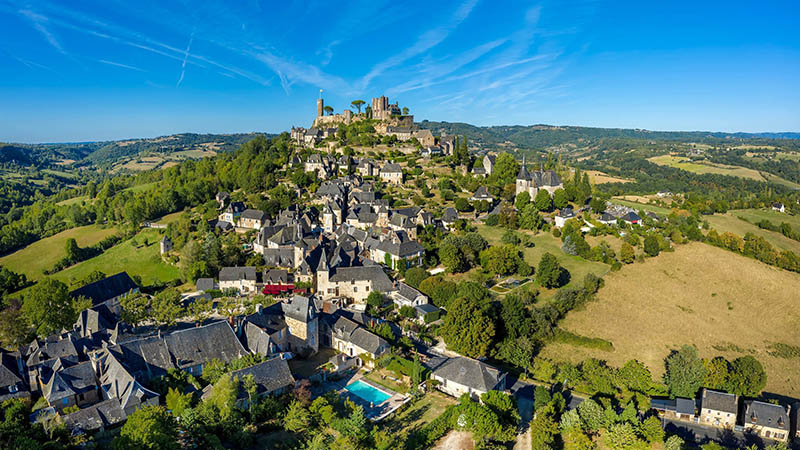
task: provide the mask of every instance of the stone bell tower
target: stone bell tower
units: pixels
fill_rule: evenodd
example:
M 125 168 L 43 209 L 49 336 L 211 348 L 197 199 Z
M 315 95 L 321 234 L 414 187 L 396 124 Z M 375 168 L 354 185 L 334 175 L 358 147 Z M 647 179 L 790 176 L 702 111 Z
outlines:
M 317 117 L 319 117 L 323 116 L 324 112 L 324 100 L 321 98 L 320 97 L 317 101 Z

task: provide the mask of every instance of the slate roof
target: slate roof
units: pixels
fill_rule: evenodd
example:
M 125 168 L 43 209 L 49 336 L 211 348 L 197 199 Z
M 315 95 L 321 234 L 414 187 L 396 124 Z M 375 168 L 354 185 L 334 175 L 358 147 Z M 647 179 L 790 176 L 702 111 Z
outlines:
M 409 302 L 413 302 L 417 297 L 421 296 L 427 298 L 426 296 L 416 289 L 410 286 L 403 282 L 398 282 L 397 285 L 398 295 L 404 299 L 408 300 Z
M 288 302 L 281 302 L 282 309 L 285 315 L 293 319 L 303 322 L 307 322 L 316 316 L 316 311 L 312 301 L 307 297 L 298 295 L 294 295 Z
M 244 321 L 255 325 L 271 334 L 287 327 L 283 315 L 283 309 L 280 303 L 276 303 L 274 304 L 262 309 L 261 313 L 257 312 L 244 317 Z
M 265 269 L 263 276 L 263 280 L 264 284 L 288 284 L 288 274 L 287 270 L 276 269 L 268 270 Z
M 701 409 L 709 409 L 736 414 L 738 410 L 738 399 L 736 395 L 727 393 L 719 392 L 707 389 L 703 389 L 701 401 Z
M 264 248 L 264 261 L 266 266 L 289 268 L 294 268 L 294 250 L 291 248 Z
M 215 222 L 214 227 L 219 229 L 223 231 L 227 231 L 233 228 L 233 225 L 229 222 L 219 220 Z
M 241 338 L 243 345 L 249 350 L 254 353 L 265 355 L 269 353 L 271 340 L 268 331 L 263 330 L 252 322 L 246 321 L 243 326 L 243 332 Z
M 671 399 L 661 398 L 655 398 L 651 400 L 651 408 L 660 411 L 671 411 L 680 414 L 686 414 L 694 416 L 696 403 L 694 399 L 680 398 Z
M 340 267 L 335 269 L 335 273 L 330 278 L 330 282 L 344 282 L 368 280 L 372 280 L 372 289 L 384 293 L 395 290 L 393 283 L 385 273 L 381 267 L 376 265 L 375 266 Z
M 76 330 L 81 337 L 87 337 L 94 333 L 102 331 L 107 331 L 111 329 L 116 322 L 109 314 L 108 308 L 98 307 L 98 309 L 90 308 L 82 311 L 75 323 L 73 329 Z
M 381 174 L 386 173 L 402 173 L 402 169 L 400 165 L 395 163 L 388 163 L 380 170 Z
M 502 374 L 499 370 L 480 361 L 463 357 L 458 357 L 454 358 L 450 358 L 433 371 L 433 375 L 480 391 L 487 392 L 495 388 L 500 381 Z
M 744 423 L 756 425 L 761 427 L 780 428 L 784 429 L 788 432 L 790 423 L 788 412 L 784 406 L 752 400 L 745 402 L 745 408 Z
M 234 201 L 236 202 L 232 202 L 225 208 L 224 213 L 229 213 L 238 214 L 242 212 L 246 209 L 246 207 L 243 202 L 239 201 Z
M 121 406 L 119 401 L 115 397 L 80 410 L 63 416 L 61 418 L 65 426 L 70 430 L 92 431 L 112 426 L 122 422 L 126 419 L 126 415 Z
M 224 267 L 220 269 L 219 276 L 220 282 L 225 281 L 240 281 L 238 280 L 256 281 L 256 272 L 255 267 Z
M 102 349 L 97 355 L 97 362 L 100 385 L 105 395 L 113 399 L 117 399 L 123 409 L 127 408 L 135 399 L 138 403 L 142 403 L 149 399 L 158 397 L 158 394 L 147 389 L 139 383 L 125 366 L 124 367 L 120 361 L 122 354 L 119 347 Z
M 473 197 L 479 199 L 493 199 L 493 198 L 485 186 L 481 186 L 474 192 Z
M 203 291 L 212 290 L 217 288 L 216 284 L 213 278 L 199 278 L 196 282 L 196 289 L 199 291 Z
M 442 217 L 442 221 L 450 223 L 454 222 L 459 219 L 458 218 L 458 213 L 454 208 L 450 207 L 449 207 L 445 209 L 445 210 Z
M 43 395 L 47 400 L 51 404 L 61 399 L 96 389 L 96 377 L 91 362 L 88 361 L 54 372 L 43 388 Z
M 66 338 L 54 341 L 47 341 L 29 354 L 26 363 L 27 367 L 31 367 L 52 359 L 59 358 L 65 358 L 71 361 L 77 362 L 79 355 L 72 336 L 67 336 Z
M 420 252 L 424 252 L 424 247 L 418 242 L 414 240 L 411 240 L 403 242 L 396 242 L 389 240 L 384 240 L 378 245 L 378 249 L 397 257 L 402 258 L 415 255 Z
M 614 222 L 618 219 L 617 218 L 610 214 L 606 212 L 603 212 L 600 217 L 600 220 L 604 222 Z
M 325 315 L 323 318 L 329 326 L 334 337 L 350 343 L 374 355 L 378 355 L 384 349 L 388 347 L 388 342 L 382 338 L 374 334 L 356 322 L 339 314 Z
M 253 209 L 246 209 L 241 213 L 241 218 L 258 220 L 263 221 L 269 217 L 264 211 Z
M 232 372 L 231 375 L 240 380 L 248 375 L 252 375 L 256 384 L 257 392 L 259 395 L 268 394 L 280 389 L 294 386 L 295 380 L 290 371 L 287 361 L 281 358 L 274 358 L 262 363 L 247 368 Z M 241 382 L 238 397 L 239 398 L 247 398 L 247 393 Z
M 623 220 L 629 222 L 634 222 L 641 221 L 641 218 L 637 213 L 633 212 L 629 212 L 623 216 L 622 217 Z
M 427 303 L 416 306 L 415 308 L 421 316 L 422 315 L 433 312 L 439 311 L 439 308 L 432 304 Z
M 83 296 L 88 298 L 92 301 L 92 305 L 95 306 L 111 299 L 127 293 L 139 287 L 136 284 L 126 272 L 121 272 L 116 274 L 86 285 L 70 292 L 71 297 Z
M 562 218 L 570 218 L 575 217 L 575 215 L 574 211 L 571 207 L 567 207 L 560 210 L 558 216 Z
M 24 381 L 20 373 L 20 368 L 17 362 L 18 354 L 10 352 L 0 349 L 0 387 L 6 387 L 15 385 Z

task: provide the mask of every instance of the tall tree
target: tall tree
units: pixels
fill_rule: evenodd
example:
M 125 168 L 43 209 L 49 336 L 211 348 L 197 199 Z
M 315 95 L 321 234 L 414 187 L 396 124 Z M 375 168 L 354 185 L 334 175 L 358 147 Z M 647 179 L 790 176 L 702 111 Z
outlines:
M 741 396 L 754 397 L 758 397 L 766 384 L 767 376 L 761 363 L 752 356 L 749 355 L 737 358 L 731 363 L 731 368 L 729 376 L 728 391 Z
M 556 257 L 547 251 L 541 258 L 536 273 L 536 279 L 540 285 L 546 288 L 552 288 L 559 286 L 562 269 Z
M 672 353 L 666 360 L 666 370 L 664 378 L 669 390 L 670 396 L 675 397 L 694 398 L 699 388 L 702 387 L 706 374 L 706 370 L 702 360 L 698 357 L 696 347 L 687 345 L 683 345 L 679 350 Z
M 135 295 L 129 295 L 121 299 L 120 302 L 122 309 L 121 318 L 124 322 L 136 327 L 151 316 L 149 308 L 149 300 L 144 294 L 139 294 Z
M 334 108 L 329 105 L 325 105 L 324 108 L 323 107 L 325 113 L 330 116 L 331 115 L 333 114 Z
M 45 336 L 53 334 L 65 328 L 70 329 L 75 322 L 80 312 L 91 305 L 90 301 L 87 306 L 86 299 L 74 299 L 70 296 L 67 286 L 63 283 L 57 280 L 46 278 L 41 280 L 24 296 L 23 311 L 37 331 L 40 336 Z
M 498 155 L 492 173 L 492 177 L 496 183 L 502 186 L 509 183 L 514 183 L 519 170 L 519 164 L 511 154 L 505 152 Z
M 80 252 L 81 250 L 77 243 L 76 238 L 68 238 L 65 243 L 66 259 L 71 262 L 75 262 L 79 261 L 80 257 Z
M 537 193 L 535 198 L 534 203 L 536 207 L 539 211 L 548 212 L 553 209 L 553 204 L 552 199 L 548 191 L 544 189 L 540 189 Z
M 358 114 L 362 113 L 361 112 L 361 108 L 365 103 L 365 101 L 363 100 L 358 99 L 353 101 L 352 100 L 351 105 L 358 109 Z
M 181 317 L 183 312 L 180 301 L 180 294 L 177 290 L 170 288 L 160 292 L 153 297 L 151 308 L 153 320 L 160 325 L 174 325 L 179 317 Z
M 494 325 L 486 310 L 486 305 L 466 297 L 461 297 L 451 302 L 441 330 L 441 334 L 448 348 L 469 357 L 474 358 L 487 355 L 495 333 Z

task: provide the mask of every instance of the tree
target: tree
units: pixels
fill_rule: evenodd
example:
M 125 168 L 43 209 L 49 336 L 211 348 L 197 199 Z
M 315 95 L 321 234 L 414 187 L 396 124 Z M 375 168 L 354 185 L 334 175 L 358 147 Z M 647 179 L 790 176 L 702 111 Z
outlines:
M 566 191 L 563 189 L 558 189 L 554 191 L 553 198 L 553 203 L 556 209 L 560 209 L 565 208 L 568 204 L 568 197 Z
M 671 397 L 675 397 L 694 398 L 698 390 L 702 385 L 705 377 L 706 371 L 705 367 L 701 359 L 697 355 L 697 350 L 695 346 L 684 345 L 677 351 L 675 351 L 666 358 L 666 370 L 664 377 L 666 383 Z
M 624 263 L 629 264 L 633 262 L 635 258 L 635 252 L 633 246 L 627 242 L 623 242 L 623 243 L 620 249 L 620 260 Z
M 431 276 L 420 283 L 419 290 L 428 296 L 432 301 L 435 306 L 447 308 L 448 304 L 455 296 L 457 289 L 456 284 L 453 282 L 444 280 L 441 276 Z
M 536 281 L 542 286 L 548 288 L 558 287 L 560 283 L 562 268 L 558 262 L 557 258 L 547 251 L 540 260 L 536 273 Z
M 514 204 L 517 210 L 521 210 L 530 203 L 531 200 L 530 195 L 527 191 L 523 191 L 517 195 Z
M 400 307 L 399 312 L 400 316 L 403 317 L 412 319 L 416 317 L 416 311 L 413 307 L 406 305 L 404 305 Z
M 481 356 L 486 356 L 491 345 L 495 332 L 494 324 L 487 313 L 485 305 L 466 297 L 460 297 L 452 302 L 445 317 L 443 326 L 441 328 L 441 334 L 448 348 L 469 357 L 475 358 Z
M 27 318 L 23 313 L 21 303 L 16 299 L 6 299 L 6 308 L 0 309 L 0 346 L 15 348 L 21 347 L 29 342 L 30 327 Z
M 647 236 L 644 240 L 644 252 L 648 255 L 652 257 L 656 256 L 660 253 L 660 248 L 658 240 L 653 234 Z
M 214 383 L 211 393 L 208 398 L 203 401 L 203 406 L 209 408 L 213 408 L 222 421 L 227 421 L 234 413 L 236 406 L 236 402 L 240 386 L 239 379 L 230 375 L 222 375 Z
M 656 416 L 650 416 L 643 421 L 639 427 L 639 434 L 649 443 L 658 443 L 663 442 L 665 434 L 660 421 Z
M 175 324 L 178 318 L 181 317 L 183 312 L 180 301 L 180 294 L 177 290 L 170 288 L 160 292 L 153 297 L 151 308 L 153 320 L 160 325 L 166 325 L 170 326 Z
M 587 431 L 594 432 L 606 427 L 607 423 L 603 408 L 595 401 L 591 399 L 588 399 L 578 405 L 577 409 L 584 426 Z
M 498 275 L 507 275 L 516 272 L 518 266 L 521 261 L 517 248 L 509 243 L 501 246 L 492 246 L 482 251 L 480 255 L 481 263 L 484 269 L 491 273 Z
M 538 230 L 542 225 L 543 221 L 535 205 L 528 203 L 519 211 L 518 218 L 519 227 L 524 229 L 533 230 Z
M 356 99 L 358 100 L 353 100 L 350 104 L 356 108 L 357 108 L 358 114 L 361 114 L 361 108 L 365 103 L 365 101 L 364 100 Z
M 682 450 L 684 445 L 684 440 L 676 435 L 671 435 L 665 442 L 664 446 L 665 450 Z
M 430 276 L 428 272 L 424 268 L 418 267 L 412 267 L 406 271 L 405 278 L 405 283 L 415 288 L 419 288 L 421 282 Z
M 458 197 L 455 201 L 454 205 L 456 210 L 460 212 L 466 212 L 471 211 L 472 207 L 467 199 L 462 197 Z
M 136 450 L 140 449 L 177 450 L 181 448 L 178 439 L 178 428 L 174 418 L 162 406 L 146 406 L 137 410 L 130 415 L 120 431 L 120 435 L 114 441 L 114 449 L 119 450 Z
M 637 448 L 640 442 L 632 425 L 628 422 L 612 425 L 604 435 L 604 439 L 608 447 L 613 450 L 625 450 Z
M 536 207 L 539 211 L 550 212 L 553 208 L 553 204 L 552 199 L 548 191 L 544 189 L 540 189 L 537 193 L 535 198 L 534 203 Z
M 71 262 L 76 262 L 80 260 L 80 256 L 81 250 L 76 241 L 75 238 L 68 238 L 65 243 L 66 259 Z
M 505 185 L 510 183 L 514 183 L 519 170 L 519 164 L 511 154 L 504 152 L 497 156 L 491 177 L 498 185 Z
M 762 365 L 757 359 L 752 356 L 748 355 L 736 359 L 732 361 L 727 390 L 732 393 L 742 396 L 753 397 L 758 397 L 765 386 L 767 377 Z
M 371 291 L 366 300 L 368 305 L 373 307 L 378 308 L 383 305 L 384 301 L 383 294 L 378 291 L 374 290 Z
M 179 389 L 170 387 L 166 397 L 166 406 L 168 410 L 170 410 L 175 417 L 181 417 L 186 409 L 191 408 L 192 394 L 190 393 L 183 394 Z
M 149 300 L 144 294 L 138 294 L 134 295 L 129 295 L 120 299 L 120 304 L 122 308 L 121 318 L 124 322 L 136 327 L 151 316 L 149 309 Z
M 448 240 L 443 240 L 439 248 L 438 255 L 441 262 L 449 272 L 454 273 L 462 272 L 468 270 L 469 265 L 461 249 L 453 243 L 448 242 Z
M 81 311 L 91 306 L 90 301 L 87 306 L 86 298 L 74 299 L 70 296 L 67 286 L 63 283 L 57 280 L 46 278 L 41 280 L 35 285 L 30 290 L 24 297 L 24 302 L 22 308 L 23 312 L 36 329 L 39 336 L 47 336 L 58 332 L 62 329 L 71 329 Z
M 284 428 L 289 431 L 294 432 L 299 432 L 305 430 L 309 427 L 311 418 L 308 410 L 297 400 L 293 400 L 289 406 L 284 417 Z
M 715 390 L 727 390 L 728 388 L 729 368 L 730 364 L 724 357 L 719 356 L 709 360 L 703 360 L 706 369 L 706 373 L 703 384 L 703 387 Z
M 530 431 L 532 446 L 532 450 L 551 450 L 554 446 L 555 435 L 558 433 L 558 425 L 555 420 L 555 413 L 551 405 L 542 409 L 531 422 L 530 427 Z
M 404 115 L 408 115 L 409 113 L 409 108 L 407 107 L 403 107 L 402 110 L 402 114 Z
M 333 115 L 334 108 L 329 105 L 325 105 L 323 109 L 325 113 L 326 114 L 330 116 L 331 115 Z

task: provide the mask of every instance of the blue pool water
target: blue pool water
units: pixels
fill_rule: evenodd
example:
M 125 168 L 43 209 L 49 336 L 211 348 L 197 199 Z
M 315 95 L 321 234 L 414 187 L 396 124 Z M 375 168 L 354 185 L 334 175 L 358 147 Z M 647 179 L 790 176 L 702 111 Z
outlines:
M 367 402 L 370 402 L 376 406 L 389 399 L 392 396 L 360 380 L 359 380 L 345 387 L 346 390 Z

